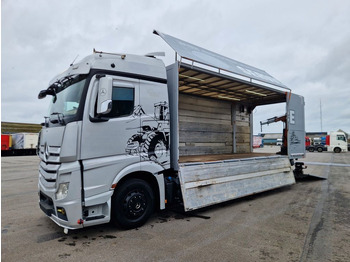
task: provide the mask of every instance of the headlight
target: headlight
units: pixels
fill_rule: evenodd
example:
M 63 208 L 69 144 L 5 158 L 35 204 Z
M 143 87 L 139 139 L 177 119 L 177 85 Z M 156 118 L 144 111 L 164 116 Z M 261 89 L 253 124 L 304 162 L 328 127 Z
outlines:
M 68 194 L 69 182 L 65 183 L 63 183 L 59 184 L 58 191 L 57 189 L 56 196 L 56 200 L 60 200 L 64 199 L 67 195 Z

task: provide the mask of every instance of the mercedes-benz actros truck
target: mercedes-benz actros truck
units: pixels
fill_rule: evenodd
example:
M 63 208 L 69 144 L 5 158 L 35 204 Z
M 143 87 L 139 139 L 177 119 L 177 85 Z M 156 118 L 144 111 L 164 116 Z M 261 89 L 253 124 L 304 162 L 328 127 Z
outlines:
M 52 100 L 39 137 L 38 154 L 41 159 L 39 169 L 39 205 L 43 212 L 66 231 L 113 221 L 122 228 L 134 228 L 143 225 L 156 209 L 164 209 L 175 203 L 183 206 L 185 212 L 222 202 L 295 183 L 293 168 L 294 160 L 305 156 L 304 97 L 292 93 L 290 89 L 264 71 L 191 44 L 158 31 L 153 31 L 175 50 L 176 58 L 173 64 L 165 66 L 158 52 L 146 55 L 116 54 L 96 51 L 79 62 L 71 65 L 66 71 L 52 79 L 47 88 L 39 92 L 39 99 L 46 97 Z M 253 110 L 257 107 L 276 103 L 286 103 L 286 144 L 288 148 L 284 154 L 277 155 L 253 153 Z

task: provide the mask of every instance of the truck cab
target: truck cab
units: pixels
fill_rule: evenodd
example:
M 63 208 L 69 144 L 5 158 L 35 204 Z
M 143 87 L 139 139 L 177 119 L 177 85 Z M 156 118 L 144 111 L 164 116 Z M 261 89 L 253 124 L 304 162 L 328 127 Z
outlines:
M 330 132 L 330 133 L 326 138 L 326 143 L 328 151 L 331 151 L 337 153 L 343 152 L 347 152 L 348 151 L 347 144 L 347 140 L 345 134 L 342 132 Z
M 50 83 L 48 89 L 41 92 L 39 98 L 51 95 L 51 102 L 48 115 L 45 119 L 39 141 L 39 155 L 40 159 L 39 178 L 40 207 L 51 219 L 64 228 L 73 229 L 110 221 L 111 199 L 117 184 L 122 185 L 127 175 L 136 180 L 141 176 L 148 181 L 154 195 L 149 196 L 144 192 L 133 192 L 123 200 L 133 207 L 130 215 L 133 226 L 138 224 L 144 214 L 141 210 L 147 209 L 147 197 L 159 199 L 160 189 L 164 187 L 164 180 L 157 175 L 169 167 L 169 120 L 166 70 L 162 61 L 152 57 L 129 55 L 108 54 L 96 52 L 78 63 L 70 66 L 68 70 L 53 79 Z M 163 201 L 159 207 L 164 208 Z

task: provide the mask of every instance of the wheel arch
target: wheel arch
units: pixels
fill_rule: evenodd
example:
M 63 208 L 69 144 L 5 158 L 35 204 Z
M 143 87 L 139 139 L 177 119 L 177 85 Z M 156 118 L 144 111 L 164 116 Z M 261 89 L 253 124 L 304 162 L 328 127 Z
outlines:
M 155 203 L 159 203 L 160 201 L 160 193 L 159 186 L 157 180 L 153 174 L 147 172 L 141 171 L 137 171 L 139 172 L 134 172 L 126 175 L 118 181 L 113 194 L 118 190 L 118 186 L 122 185 L 122 184 L 131 179 L 139 179 L 144 181 L 150 185 L 153 191 L 155 199 Z M 156 205 L 156 209 L 158 207 L 159 210 L 159 205 Z
M 129 180 L 134 178 L 143 180 L 148 183 L 151 187 L 154 193 L 156 208 L 159 209 L 165 209 L 165 204 L 164 200 L 165 198 L 164 177 L 161 171 L 165 170 L 159 165 L 153 162 L 141 162 L 141 168 L 139 163 L 136 167 L 129 167 L 123 170 L 118 173 L 113 181 L 112 185 L 114 189 L 113 195 L 117 191 L 119 186 Z

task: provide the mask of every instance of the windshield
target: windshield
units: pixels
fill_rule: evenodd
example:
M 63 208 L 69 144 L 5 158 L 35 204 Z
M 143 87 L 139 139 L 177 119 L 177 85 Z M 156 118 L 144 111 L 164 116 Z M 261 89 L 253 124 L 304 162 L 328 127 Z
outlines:
M 65 117 L 75 117 L 78 111 L 78 110 L 86 79 L 85 77 L 81 76 L 74 77 L 76 78 L 67 79 L 61 83 L 56 89 L 56 96 L 53 96 L 50 105 L 49 109 L 49 113 L 50 119 L 55 118 L 60 118 L 66 120 Z

